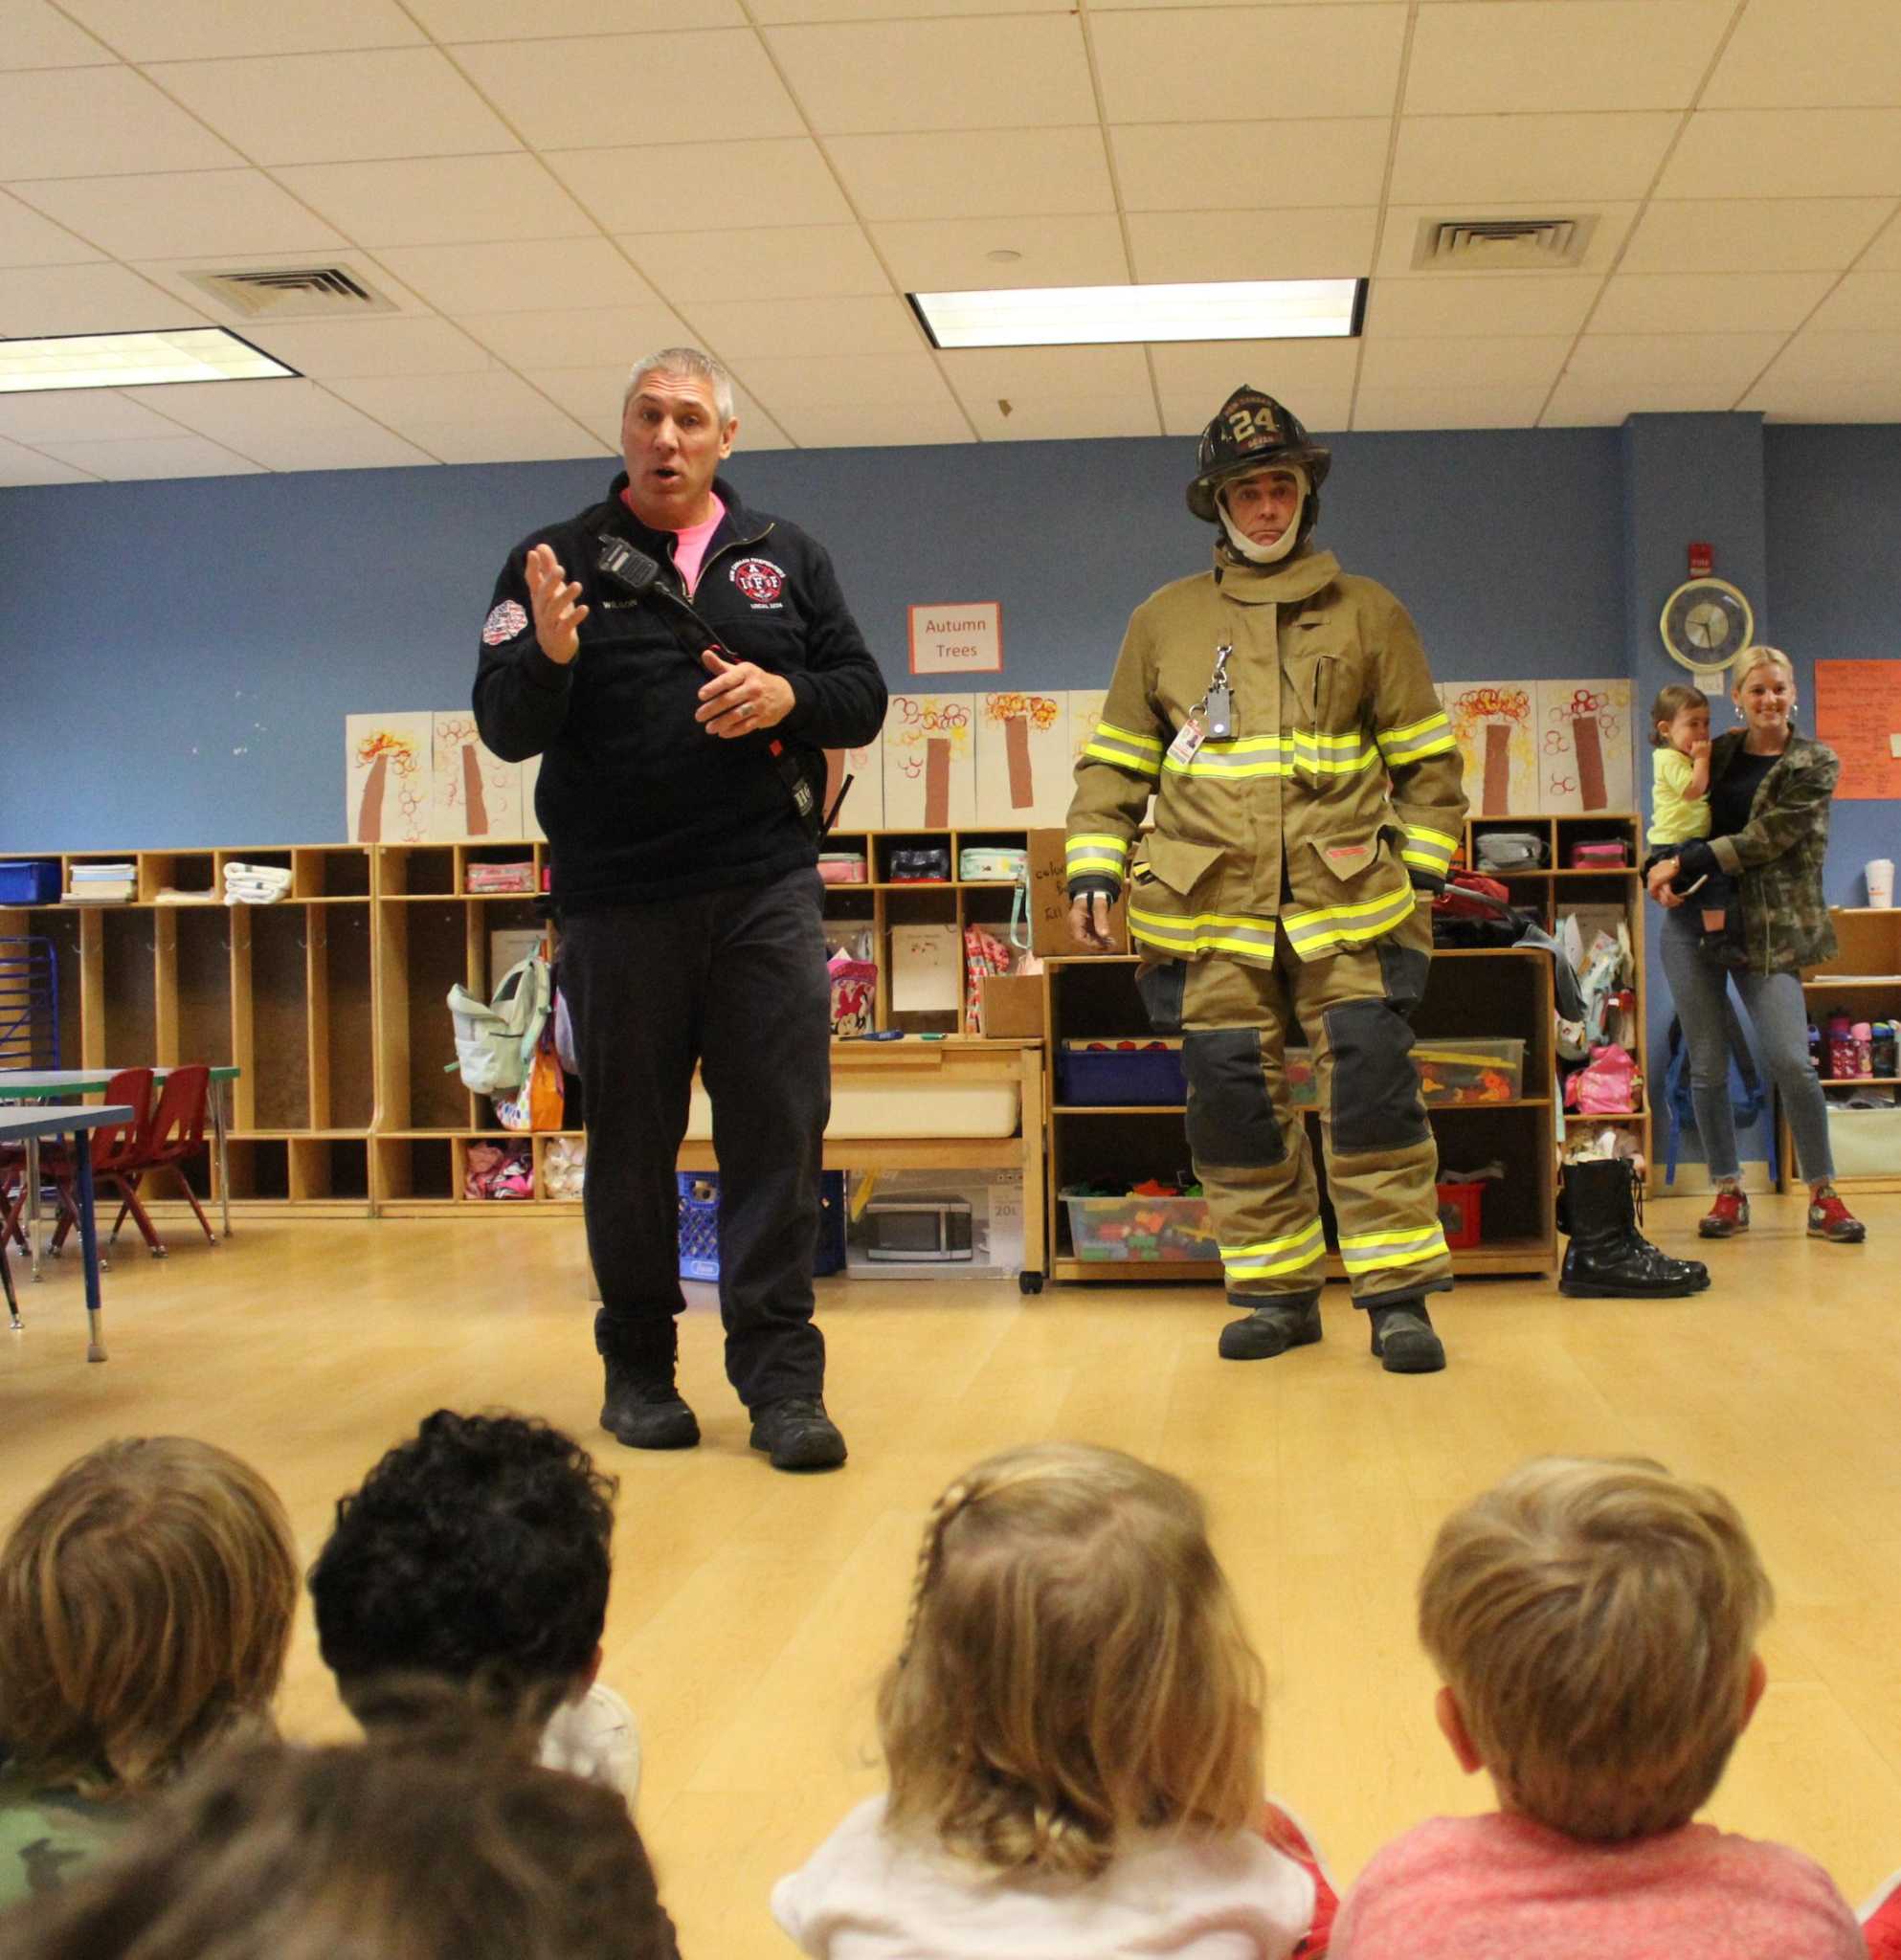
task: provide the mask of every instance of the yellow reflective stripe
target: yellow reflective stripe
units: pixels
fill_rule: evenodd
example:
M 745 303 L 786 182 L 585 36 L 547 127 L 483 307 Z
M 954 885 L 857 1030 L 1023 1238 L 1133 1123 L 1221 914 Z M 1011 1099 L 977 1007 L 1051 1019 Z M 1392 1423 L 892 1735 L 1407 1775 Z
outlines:
M 1066 859 L 1065 875 L 1072 878 L 1089 874 L 1103 874 L 1120 880 L 1126 869 L 1123 860 L 1116 858 L 1086 857 L 1072 857 Z
M 1404 743 L 1430 732 L 1443 730 L 1449 732 L 1449 718 L 1441 709 L 1412 724 L 1397 726 L 1378 732 L 1377 739 L 1382 743 Z
M 1123 752 L 1093 739 L 1085 747 L 1083 754 L 1087 758 L 1107 763 L 1138 775 L 1154 776 L 1160 772 L 1152 758 Z
M 1130 908 L 1128 919 L 1132 936 L 1168 951 L 1191 955 L 1213 951 L 1234 952 L 1269 965 L 1272 961 L 1275 939 L 1272 924 L 1208 915 L 1184 920 Z
M 1108 738 L 1158 756 L 1165 746 L 1159 739 L 1121 728 L 1105 721 L 1099 722 L 1094 732 L 1097 738 Z
M 1404 861 L 1437 871 L 1447 869 L 1457 839 L 1424 826 L 1407 825 L 1405 830 L 1406 841 L 1400 855 Z
M 1437 1224 L 1421 1231 L 1377 1233 L 1341 1238 L 1339 1249 L 1349 1274 L 1384 1268 L 1408 1266 L 1449 1256 L 1442 1227 Z
M 1409 914 L 1420 896 L 1409 884 L 1400 890 L 1359 904 L 1283 916 L 1282 922 L 1297 950 L 1308 951 L 1331 943 L 1356 943 L 1379 936 Z
M 1079 834 L 1066 840 L 1066 852 L 1072 854 L 1086 847 L 1111 853 L 1126 858 L 1130 848 L 1129 840 L 1104 834 Z
M 1296 1270 L 1325 1258 L 1325 1243 L 1321 1221 L 1317 1218 L 1300 1233 L 1245 1246 L 1220 1249 L 1222 1263 L 1229 1277 L 1266 1277 Z
M 1233 760 L 1226 755 L 1209 756 L 1204 749 L 1186 764 L 1170 755 L 1164 758 L 1161 768 L 1171 773 L 1234 781 L 1248 778 L 1273 776 L 1291 776 L 1294 765 L 1279 759 Z
M 1354 757 L 1337 759 L 1308 755 L 1297 751 L 1296 760 L 1298 766 L 1313 773 L 1333 774 L 1363 772 L 1378 764 L 1382 759 L 1375 750 L 1368 749 Z
M 1078 835 L 1066 840 L 1065 848 L 1065 873 L 1072 878 L 1086 873 L 1102 873 L 1121 880 L 1130 846 L 1126 840 L 1108 835 Z
M 1449 752 L 1456 748 L 1456 742 L 1449 729 L 1417 741 L 1401 743 L 1385 736 L 1378 738 L 1381 752 L 1389 766 L 1422 760 L 1438 754 Z
M 1459 838 L 1455 835 L 1440 832 L 1422 824 L 1410 823 L 1405 826 L 1409 837 L 1415 840 L 1443 846 L 1448 854 L 1458 846 Z
M 1406 848 L 1399 853 L 1402 861 L 1434 873 L 1443 873 L 1449 869 L 1449 857 L 1436 856 L 1427 850 L 1417 850 Z
M 1317 908 L 1305 912 L 1282 914 L 1283 921 L 1290 933 L 1308 929 L 1334 921 L 1360 918 L 1403 902 L 1409 906 L 1413 896 L 1411 888 L 1407 886 L 1354 904 Z

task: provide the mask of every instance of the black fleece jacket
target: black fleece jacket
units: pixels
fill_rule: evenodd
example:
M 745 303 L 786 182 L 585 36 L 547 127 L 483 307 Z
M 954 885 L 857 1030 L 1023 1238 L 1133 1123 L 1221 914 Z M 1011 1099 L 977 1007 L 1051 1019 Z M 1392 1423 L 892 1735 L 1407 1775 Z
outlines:
M 598 570 L 604 539 L 624 538 L 662 567 L 661 577 L 684 595 L 673 560 L 675 534 L 648 529 L 622 501 L 623 473 L 601 503 L 522 540 L 503 565 L 484 627 L 472 704 L 482 741 L 505 761 L 542 756 L 535 809 L 550 842 L 555 903 L 572 913 L 758 882 L 816 860 L 816 848 L 767 747 L 772 738 L 805 751 L 863 745 L 875 738 L 886 713 L 886 686 L 845 603 L 827 552 L 793 523 L 746 507 L 725 479 L 714 485 L 727 512 L 707 550 L 691 605 L 730 656 L 785 676 L 794 694 L 794 711 L 771 731 L 726 741 L 693 720 L 708 672 L 688 653 L 651 601 L 637 599 Z M 574 662 L 550 662 L 537 645 L 524 568 L 527 551 L 547 542 L 590 608 Z

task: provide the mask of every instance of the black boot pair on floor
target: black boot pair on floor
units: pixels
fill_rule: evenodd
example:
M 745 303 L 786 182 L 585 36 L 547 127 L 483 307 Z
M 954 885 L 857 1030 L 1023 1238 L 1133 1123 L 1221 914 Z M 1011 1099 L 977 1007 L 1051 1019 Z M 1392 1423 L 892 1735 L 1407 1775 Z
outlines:
M 1316 1343 L 1323 1337 L 1318 1290 L 1262 1302 L 1245 1318 L 1227 1324 L 1219 1338 L 1219 1354 L 1224 1358 L 1241 1360 L 1271 1358 L 1293 1347 Z M 1372 1351 L 1387 1371 L 1402 1373 L 1436 1372 L 1446 1366 L 1443 1347 L 1431 1323 L 1422 1298 L 1402 1300 L 1367 1309 L 1372 1331 Z M 1229 1296 L 1235 1304 L 1247 1304 L 1247 1296 Z
M 626 1344 L 618 1329 L 608 1329 L 596 1319 L 596 1345 L 605 1366 L 605 1397 L 600 1417 L 601 1427 L 628 1448 L 661 1451 L 691 1448 L 701 1440 L 697 1416 L 678 1392 L 675 1377 L 675 1330 L 669 1325 L 664 1351 L 644 1352 Z M 829 1417 L 819 1397 L 794 1395 L 774 1400 L 752 1412 L 749 1446 L 766 1453 L 773 1468 L 790 1471 L 830 1469 L 844 1463 L 847 1454 L 844 1437 Z
M 1708 1288 L 1709 1269 L 1700 1261 L 1670 1258 L 1640 1235 L 1639 1182 L 1634 1166 L 1626 1159 L 1579 1160 L 1564 1166 L 1558 1207 L 1558 1226 L 1570 1238 L 1561 1272 L 1558 1290 L 1573 1297 L 1679 1298 Z

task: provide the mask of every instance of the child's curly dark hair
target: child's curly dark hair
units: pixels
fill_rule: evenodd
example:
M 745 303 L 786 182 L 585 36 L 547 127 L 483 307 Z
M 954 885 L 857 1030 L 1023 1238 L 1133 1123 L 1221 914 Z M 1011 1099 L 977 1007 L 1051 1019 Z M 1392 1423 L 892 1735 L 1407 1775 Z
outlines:
M 510 1681 L 526 1688 L 566 1686 L 587 1672 L 601 1636 L 608 1595 L 616 1480 L 598 1471 L 581 1444 L 544 1421 L 505 1413 L 464 1414 L 444 1409 L 424 1419 L 416 1436 L 388 1452 L 357 1491 L 339 1500 L 334 1531 L 308 1574 L 322 1655 L 344 1687 L 391 1674 L 431 1675 L 461 1682 Z

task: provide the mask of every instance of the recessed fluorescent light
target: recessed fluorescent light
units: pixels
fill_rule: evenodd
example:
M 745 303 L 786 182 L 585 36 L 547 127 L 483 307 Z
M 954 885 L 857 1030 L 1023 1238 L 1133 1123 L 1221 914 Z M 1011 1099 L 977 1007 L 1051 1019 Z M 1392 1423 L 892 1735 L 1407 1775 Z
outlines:
M 297 372 L 222 327 L 200 327 L 165 331 L 0 339 L 0 392 L 145 386 L 179 382 L 210 382 L 295 377 Z
M 925 293 L 907 295 L 933 345 L 941 348 L 1117 343 L 1353 337 L 1358 331 L 1366 281 L 1354 278 L 1097 286 Z

